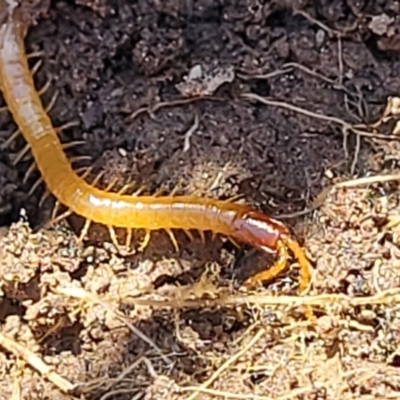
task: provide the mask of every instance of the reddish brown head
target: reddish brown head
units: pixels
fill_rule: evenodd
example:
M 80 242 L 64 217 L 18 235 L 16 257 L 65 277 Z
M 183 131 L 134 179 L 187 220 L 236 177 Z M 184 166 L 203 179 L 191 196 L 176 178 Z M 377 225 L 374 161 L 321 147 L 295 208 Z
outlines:
M 273 219 L 258 211 L 251 211 L 238 218 L 234 222 L 235 238 L 243 242 L 267 252 L 272 253 L 276 251 L 277 243 L 284 236 L 288 236 L 289 232 L 286 226 L 277 220 Z

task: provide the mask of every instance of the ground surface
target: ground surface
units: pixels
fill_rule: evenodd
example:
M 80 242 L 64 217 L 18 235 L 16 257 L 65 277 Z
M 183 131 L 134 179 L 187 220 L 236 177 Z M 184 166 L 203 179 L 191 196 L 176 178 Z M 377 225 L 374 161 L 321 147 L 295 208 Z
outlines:
M 345 130 L 352 124 L 376 122 L 382 114 L 388 97 L 399 95 L 399 4 L 395 1 L 260 1 L 254 0 L 53 1 L 48 11 L 45 2 L 36 4 L 36 12 L 44 11 L 27 36 L 27 51 L 41 51 L 42 64 L 34 79 L 40 89 L 51 78 L 51 83 L 43 98 L 46 105 L 57 92 L 56 102 L 49 112 L 55 126 L 77 122 L 61 132 L 62 142 L 84 141 L 67 152 L 73 156 L 91 156 L 76 164 L 104 171 L 102 186 L 118 176 L 117 186 L 129 181 L 143 182 L 151 193 L 159 188 L 219 198 L 242 194 L 246 201 L 272 215 L 281 216 L 304 245 L 315 267 L 310 295 L 328 295 L 317 299 L 319 323 L 311 324 L 283 298 L 274 306 L 268 292 L 296 295 L 297 268 L 247 297 L 235 281 L 267 261 L 262 255 L 235 247 L 222 238 L 202 244 L 199 237 L 192 242 L 179 236 L 181 247 L 177 254 L 165 233 L 155 235 L 145 252 L 123 258 L 115 254 L 94 228 L 90 242 L 78 244 L 74 232 L 81 222 L 75 217 L 51 229 L 43 227 L 53 206 L 51 197 L 39 208 L 43 187 L 28 195 L 38 173 L 22 184 L 30 160 L 12 166 L 16 154 L 25 146 L 22 136 L 0 151 L 0 217 L 2 228 L 0 271 L 2 298 L 0 311 L 1 333 L 29 349 L 73 384 L 81 383 L 81 398 L 96 399 L 356 399 L 400 398 L 400 315 L 399 311 L 400 263 L 399 237 L 395 227 L 385 228 L 385 222 L 396 217 L 399 199 L 397 183 L 377 183 L 367 187 L 331 190 L 325 197 L 319 194 L 333 182 L 385 172 L 398 173 L 399 145 L 392 119 L 372 135 L 355 135 Z M 45 399 L 70 398 L 7 351 L 0 353 L 0 398 Z M 185 76 L 196 73 L 199 63 L 202 69 L 222 72 L 224 79 L 210 99 L 186 100 L 160 107 L 160 103 L 181 100 Z M 4 144 L 16 127 L 5 112 L 1 117 L 1 139 Z M 254 95 L 280 103 L 268 105 L 254 99 Z M 138 304 L 136 299 L 159 300 L 160 304 Z M 200 300 L 218 297 L 219 305 Z M 171 300 L 178 308 L 166 307 Z

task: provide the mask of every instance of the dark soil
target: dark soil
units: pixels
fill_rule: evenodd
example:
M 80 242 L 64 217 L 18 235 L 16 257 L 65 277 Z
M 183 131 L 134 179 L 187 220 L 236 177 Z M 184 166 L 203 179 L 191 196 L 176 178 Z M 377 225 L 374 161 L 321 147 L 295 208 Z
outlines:
M 25 144 L 21 136 L 0 151 L 0 276 L 2 301 L 0 312 L 1 332 L 37 354 L 61 376 L 80 386 L 81 399 L 192 399 L 199 386 L 198 399 L 387 399 L 400 397 L 399 362 L 400 328 L 399 299 L 384 296 L 382 291 L 400 288 L 398 230 L 384 227 L 386 220 L 395 218 L 399 200 L 397 183 L 378 183 L 359 189 L 337 189 L 322 198 L 323 190 L 338 181 L 385 172 L 398 173 L 400 145 L 394 136 L 395 122 L 392 118 L 378 128 L 380 135 L 354 135 L 343 126 L 373 123 L 380 118 L 389 96 L 399 95 L 400 13 L 398 1 L 370 1 L 148 0 L 25 1 L 25 14 L 32 24 L 26 39 L 27 52 L 42 52 L 30 62 L 43 61 L 34 78 L 38 89 L 51 82 L 42 99 L 46 106 L 57 95 L 49 113 L 56 128 L 74 122 L 60 133 L 62 142 L 83 141 L 67 151 L 73 157 L 88 156 L 73 165 L 93 167 L 92 178 L 102 171 L 101 187 L 117 178 L 116 188 L 131 181 L 153 193 L 160 189 L 225 199 L 240 194 L 248 203 L 285 221 L 306 249 L 315 266 L 311 294 L 348 295 L 341 303 L 322 298 L 318 321 L 312 330 L 302 314 L 285 305 L 276 306 L 249 300 L 248 304 L 213 306 L 198 297 L 215 298 L 219 288 L 240 298 L 236 281 L 270 260 L 246 248 L 237 249 L 223 238 L 191 241 L 179 235 L 180 251 L 176 252 L 165 233 L 154 234 L 146 251 L 124 257 L 114 253 L 104 232 L 94 227 L 88 241 L 81 244 L 76 239 L 82 221 L 75 215 L 51 228 L 46 227 L 54 201 L 51 197 L 40 204 L 45 185 L 28 194 L 39 174 L 35 172 L 25 185 L 23 179 L 32 160 L 26 159 L 14 166 L 12 161 Z M 0 353 L 0 399 L 53 399 L 72 398 L 9 352 Z M 260 299 L 268 293 L 296 295 L 298 268 L 293 269 L 258 291 Z M 175 311 L 168 307 L 131 304 L 127 296 L 145 296 L 155 299 L 198 299 L 198 306 L 183 306 Z M 3 144 L 16 128 L 8 113 L 0 113 L 0 140 Z M 185 78 L 199 70 L 209 72 L 208 80 L 191 87 Z M 222 79 L 207 93 L 208 84 L 216 75 Z M 267 105 L 259 98 L 281 102 Z M 244 93 L 258 96 L 258 100 L 243 97 Z M 241 356 L 222 366 L 239 352 Z M 137 336 L 138 328 L 148 339 Z

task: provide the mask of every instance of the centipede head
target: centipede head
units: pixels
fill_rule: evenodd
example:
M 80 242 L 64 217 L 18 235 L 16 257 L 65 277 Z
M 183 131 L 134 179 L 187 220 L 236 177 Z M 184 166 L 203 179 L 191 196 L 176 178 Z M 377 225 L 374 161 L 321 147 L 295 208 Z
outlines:
M 269 253 L 276 253 L 278 242 L 283 240 L 290 235 L 288 228 L 281 222 L 269 217 L 261 212 L 255 210 L 251 210 L 235 221 L 236 238 L 250 245 Z

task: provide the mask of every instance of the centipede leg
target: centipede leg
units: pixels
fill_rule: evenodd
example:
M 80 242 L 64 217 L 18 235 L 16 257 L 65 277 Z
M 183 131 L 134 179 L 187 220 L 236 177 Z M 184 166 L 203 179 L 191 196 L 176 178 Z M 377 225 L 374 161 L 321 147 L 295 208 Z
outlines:
M 171 197 L 172 195 L 172 197 L 176 195 L 179 189 L 179 187 L 180 186 L 176 185 L 175 186 L 172 190 L 170 194 Z
M 110 236 L 111 241 L 118 253 L 121 253 L 120 245 L 119 244 L 115 230 L 112 226 L 108 226 L 108 228 Z
M 202 245 L 206 245 L 205 244 L 206 239 L 205 241 L 205 235 L 204 231 L 200 230 L 198 231 L 201 239 Z
M 131 248 L 132 240 L 132 236 L 133 232 L 132 229 L 127 229 L 127 233 L 125 239 L 125 247 L 127 248 Z M 134 184 L 132 182 L 124 185 L 117 193 L 120 194 L 124 194 L 131 189 Z
M 224 202 L 229 203 L 235 202 L 243 198 L 245 196 L 242 194 L 239 194 L 235 195 L 231 197 L 224 200 Z
M 123 195 L 121 194 L 126 194 L 128 192 L 134 187 L 134 183 L 132 182 L 130 183 L 128 183 L 123 186 L 117 193 Z
M 49 225 L 53 226 L 59 222 L 70 216 L 72 213 L 72 211 L 68 210 L 63 213 L 55 217 L 52 217 L 50 222 Z M 58 212 L 59 204 L 57 201 L 56 204 L 53 210 L 53 215 L 57 213 L 54 212 L 56 209 Z
M 44 56 L 44 52 L 39 50 L 37 51 L 35 51 L 26 55 L 27 59 L 35 58 L 36 57 L 40 57 Z
M 166 193 L 166 189 L 162 187 L 160 188 L 158 188 L 153 195 L 155 197 L 159 197 Z
M 34 65 L 31 70 L 31 72 L 32 76 L 36 74 L 42 64 L 42 60 L 38 60 Z M 39 92 L 38 92 L 39 94 L 41 93 Z
M 43 86 L 43 87 L 38 90 L 39 97 L 40 96 L 41 96 L 46 93 L 48 89 L 49 89 L 51 84 L 51 80 L 49 78 L 44 85 Z
M 60 126 L 53 129 L 55 129 L 57 134 L 59 134 L 63 131 L 69 128 L 79 126 L 79 122 L 75 120 L 67 122 Z M 85 143 L 87 142 L 83 142 L 81 143 Z
M 108 228 L 110 235 L 111 240 L 118 253 L 123 254 L 123 252 L 119 243 L 114 229 L 112 226 L 108 226 Z M 131 241 L 132 235 L 132 230 L 128 229 L 126 238 L 125 239 L 125 243 L 127 248 L 129 248 L 129 245 Z M 106 186 L 105 191 L 110 191 L 114 186 L 118 180 L 118 178 L 115 178 Z
M 118 179 L 117 177 L 114 177 L 108 184 L 105 188 L 104 190 L 107 191 L 111 191 L 111 190 L 114 186 L 117 183 Z
M 82 242 L 88 233 L 90 228 L 92 221 L 86 219 L 83 227 L 78 238 L 78 242 Z M 72 214 L 73 213 L 69 209 L 54 220 L 59 221 L 62 219 L 66 218 Z M 93 179 L 92 184 L 94 186 L 97 184 L 103 174 L 101 171 L 97 176 Z M 85 178 L 89 173 L 91 169 L 89 168 L 83 168 L 84 172 L 81 178 Z M 110 235 L 112 242 L 115 235 L 114 229 L 112 234 L 110 231 Z M 57 201 L 56 206 L 58 206 L 58 202 Z M 117 244 L 117 250 L 118 248 L 118 242 Z
M 32 163 L 27 170 L 24 176 L 22 183 L 25 184 L 28 180 L 31 175 L 36 168 L 36 164 L 34 163 Z
M 18 129 L 17 128 L 3 144 L 2 146 L 4 149 L 8 148 L 11 144 L 21 133 L 22 132 Z M 0 110 L 1 112 L 3 108 L 1 108 Z M 4 108 L 7 110 L 7 107 Z
M 239 242 L 237 242 L 231 237 L 227 237 L 230 242 L 238 249 L 241 247 L 238 243 Z
M 139 252 L 143 252 L 148 245 L 150 241 L 151 237 L 151 231 L 149 230 L 145 230 L 145 236 L 142 242 L 139 247 Z
M 86 219 L 84 225 L 81 230 L 80 234 L 77 240 L 78 240 L 78 243 L 81 243 L 84 239 L 88 233 L 90 226 L 92 222 L 93 221 L 89 221 L 91 220 Z
M 131 195 L 132 197 L 136 197 L 138 196 L 144 192 L 146 188 L 145 186 L 140 186 L 142 187 L 138 187 L 140 188 L 138 189 L 133 193 Z
M 245 283 L 246 287 L 254 286 L 256 282 L 264 281 L 268 281 L 276 277 L 286 268 L 289 254 L 288 253 L 288 248 L 282 241 L 278 241 L 277 246 L 277 259 L 273 266 L 267 270 L 258 273 L 254 276 L 249 278 Z
M 247 287 L 252 286 L 258 281 L 268 281 L 278 276 L 286 267 L 288 259 L 288 249 L 291 250 L 298 262 L 300 267 L 300 271 L 299 292 L 302 293 L 306 291 L 310 282 L 310 276 L 309 263 L 304 252 L 297 241 L 289 237 L 285 237 L 283 241 L 282 240 L 277 243 L 277 260 L 272 268 L 257 274 L 246 281 L 245 284 Z M 312 310 L 309 306 L 305 306 L 305 313 L 308 319 L 315 320 L 315 316 Z
M 41 177 L 39 177 L 34 183 L 28 193 L 28 197 L 30 197 L 35 191 L 39 185 L 43 182 L 43 178 Z M 35 163 L 33 166 L 35 167 Z
M 301 293 L 305 292 L 308 288 L 311 279 L 310 274 L 310 265 L 308 260 L 303 250 L 297 241 L 291 238 L 286 238 L 286 246 L 290 249 L 297 260 L 299 264 L 300 268 L 300 275 L 299 290 Z
M 86 143 L 85 141 L 70 141 L 72 142 L 64 143 L 62 144 L 62 148 L 65 150 L 70 149 L 77 146 L 82 145 Z
M 72 165 L 78 162 L 91 160 L 93 158 L 90 156 L 81 155 L 83 156 L 79 156 L 71 157 L 70 160 L 71 165 Z
M 172 230 L 170 229 L 165 229 L 167 233 L 168 234 L 176 252 L 179 252 L 179 246 L 176 238 Z
M 30 147 L 27 143 L 16 155 L 12 163 L 15 166 L 29 151 L 30 149 Z
M 105 172 L 104 171 L 100 171 L 91 182 L 91 185 L 95 187 L 98 183 Z M 88 172 L 85 171 L 81 178 L 85 179 L 87 177 L 88 173 Z
M 125 246 L 126 248 L 130 248 L 132 241 L 132 229 L 127 229 L 127 232 L 125 240 Z
M 49 104 L 47 105 L 45 109 L 48 114 L 51 111 L 55 104 L 58 97 L 58 93 L 56 90 L 50 100 Z
M 191 241 L 195 240 L 194 239 L 194 237 L 191 231 L 187 230 L 183 230 L 183 231 L 189 239 Z

